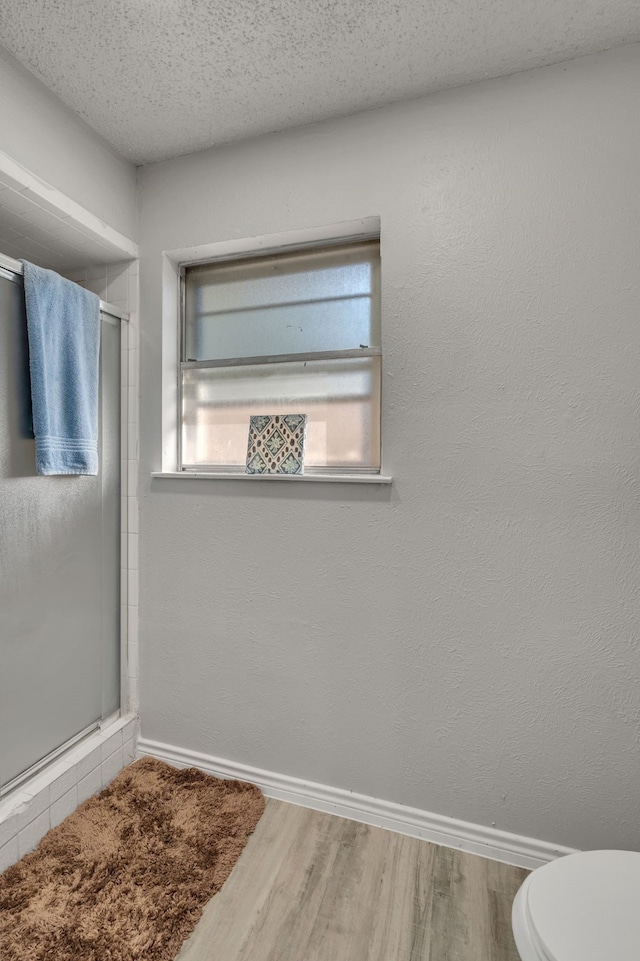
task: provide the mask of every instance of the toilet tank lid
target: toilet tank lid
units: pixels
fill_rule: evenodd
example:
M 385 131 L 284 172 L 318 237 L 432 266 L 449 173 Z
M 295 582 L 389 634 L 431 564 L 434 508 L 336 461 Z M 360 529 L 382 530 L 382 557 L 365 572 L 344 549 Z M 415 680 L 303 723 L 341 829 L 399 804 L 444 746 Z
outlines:
M 640 958 L 640 853 L 612 850 L 584 852 L 560 858 L 533 872 L 528 886 L 527 913 L 529 923 L 541 945 L 551 961 L 636 961 Z

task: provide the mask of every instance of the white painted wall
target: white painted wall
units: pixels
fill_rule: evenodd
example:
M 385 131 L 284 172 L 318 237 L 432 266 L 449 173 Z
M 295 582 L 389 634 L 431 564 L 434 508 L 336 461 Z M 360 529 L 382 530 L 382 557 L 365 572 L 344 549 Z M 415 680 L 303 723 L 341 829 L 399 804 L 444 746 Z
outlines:
M 0 46 L 0 89 L 2 93 L 2 114 L 0 126 L 0 149 L 41 179 L 61 191 L 128 238 L 135 240 L 137 235 L 136 167 L 125 160 L 4 49 Z
M 640 46 L 636 46 L 146 168 L 142 172 L 141 243 L 142 477 L 140 621 L 142 734 L 152 739 L 549 841 L 577 847 L 640 847 L 638 722 L 640 590 L 640 315 L 638 246 L 640 129 L 637 122 Z M 382 223 L 385 471 L 395 475 L 393 487 L 150 481 L 149 471 L 160 467 L 161 251 L 378 215 Z

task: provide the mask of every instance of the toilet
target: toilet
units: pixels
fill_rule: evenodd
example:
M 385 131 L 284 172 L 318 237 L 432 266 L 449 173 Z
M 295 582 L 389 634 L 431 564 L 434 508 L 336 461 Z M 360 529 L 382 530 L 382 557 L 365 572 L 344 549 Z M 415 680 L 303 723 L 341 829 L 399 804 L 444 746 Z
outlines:
M 606 850 L 579 853 L 560 858 L 533 871 L 520 887 L 513 904 L 512 921 L 514 936 L 521 961 L 640 961 L 640 854 L 626 851 Z

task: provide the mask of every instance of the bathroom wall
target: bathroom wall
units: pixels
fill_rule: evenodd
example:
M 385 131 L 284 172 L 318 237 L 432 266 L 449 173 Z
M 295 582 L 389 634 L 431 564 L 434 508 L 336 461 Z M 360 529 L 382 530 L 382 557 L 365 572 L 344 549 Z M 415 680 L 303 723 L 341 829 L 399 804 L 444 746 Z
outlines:
M 0 88 L 2 92 L 2 123 L 0 127 L 0 150 L 25 168 L 81 205 L 128 238 L 136 239 L 137 233 L 136 196 L 136 170 L 133 164 L 123 159 L 100 137 L 4 49 L 0 46 Z
M 140 626 L 142 735 L 146 738 L 551 842 L 578 847 L 638 846 L 640 549 L 640 303 L 638 279 L 640 46 L 630 47 L 148 167 L 141 171 L 141 437 Z M 394 475 L 393 487 L 160 480 L 148 476 L 161 467 L 161 372 L 162 251 L 370 217 L 381 216 L 384 377 L 384 471 Z

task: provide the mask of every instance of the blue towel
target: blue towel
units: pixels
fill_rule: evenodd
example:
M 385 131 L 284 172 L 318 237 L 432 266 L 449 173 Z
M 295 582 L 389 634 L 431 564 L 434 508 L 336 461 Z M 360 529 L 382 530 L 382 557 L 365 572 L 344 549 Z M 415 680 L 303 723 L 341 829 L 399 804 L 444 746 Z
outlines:
M 40 268 L 23 260 L 30 368 L 33 426 L 36 442 L 36 470 L 38 474 L 98 474 L 97 450 L 100 328 L 100 302 L 98 297 L 52 271 Z

